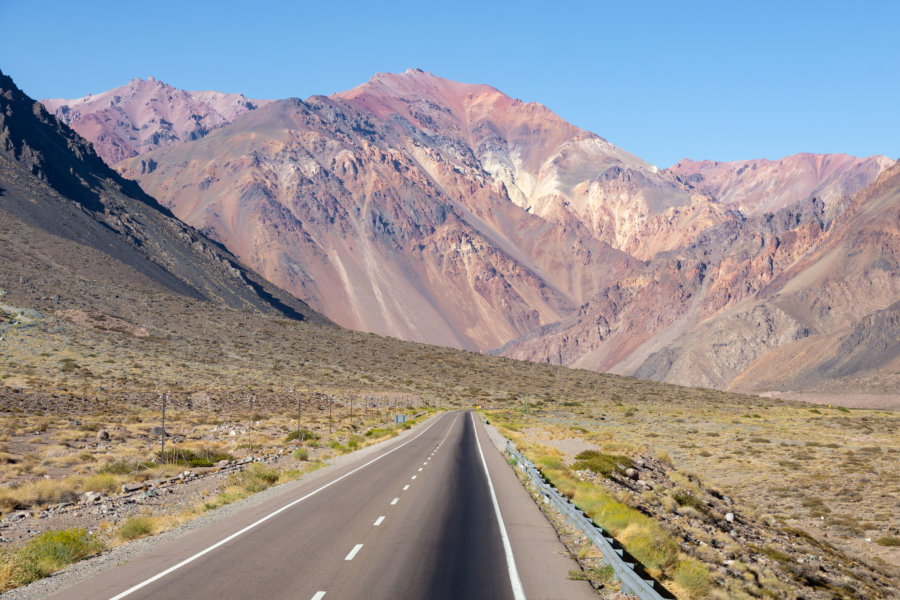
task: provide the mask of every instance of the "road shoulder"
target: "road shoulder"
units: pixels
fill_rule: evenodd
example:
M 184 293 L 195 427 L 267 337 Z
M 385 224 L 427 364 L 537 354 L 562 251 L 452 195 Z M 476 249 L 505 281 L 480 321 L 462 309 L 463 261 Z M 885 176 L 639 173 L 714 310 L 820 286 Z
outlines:
M 562 598 L 569 600 L 595 600 L 600 596 L 587 581 L 569 579 L 569 571 L 581 569 L 559 538 L 555 529 L 542 512 L 506 461 L 503 451 L 506 441 L 492 426 L 484 424 L 477 418 L 476 430 L 484 448 L 484 453 L 497 496 L 527 600 L 550 600 Z

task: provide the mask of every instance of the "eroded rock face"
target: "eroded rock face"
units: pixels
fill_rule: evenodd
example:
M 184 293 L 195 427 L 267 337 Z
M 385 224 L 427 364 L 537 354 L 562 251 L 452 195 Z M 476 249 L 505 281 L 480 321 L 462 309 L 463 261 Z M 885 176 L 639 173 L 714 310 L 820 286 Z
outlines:
M 860 158 L 843 154 L 818 155 L 803 153 L 776 160 L 756 160 L 729 162 L 683 160 L 666 170 L 688 185 L 747 215 L 759 215 L 775 212 L 797 202 L 814 196 L 825 204 L 829 221 L 842 210 L 840 202 L 851 197 L 874 182 L 885 169 L 893 164 L 893 160 L 883 156 Z
M 487 86 L 460 84 L 417 71 L 380 75 L 358 88 L 335 96 L 275 102 L 192 144 L 158 151 L 119 164 L 122 173 L 137 180 L 180 216 L 238 253 L 272 280 L 313 304 L 341 325 L 409 339 L 486 351 L 570 314 L 586 299 L 611 283 L 643 254 L 645 245 L 665 249 L 693 239 L 705 226 L 729 218 L 726 210 L 595 135 L 575 128 L 541 105 L 518 102 Z
M 826 362 L 839 355 L 840 338 L 868 316 L 897 302 L 897 239 L 890 199 L 899 187 L 888 174 L 894 162 L 884 157 L 856 158 L 843 155 L 798 155 L 780 160 L 721 163 L 683 161 L 664 171 L 567 122 L 539 104 L 517 101 L 488 86 L 452 82 L 415 69 L 401 74 L 379 74 L 359 87 L 328 97 L 281 100 L 250 108 L 240 98 L 216 103 L 202 136 L 184 132 L 134 146 L 135 156 L 116 164 L 122 174 L 137 181 L 177 215 L 224 245 L 269 279 L 346 327 L 413 340 L 483 351 L 497 349 L 504 355 L 689 384 L 750 389 L 764 380 L 777 387 L 796 377 L 774 374 L 769 360 L 808 343 L 817 351 L 803 351 L 802 381 L 818 382 L 863 361 Z M 195 114 L 198 98 L 177 90 L 154 98 L 170 107 L 158 114 Z M 100 115 L 81 102 L 83 123 Z M 98 135 L 86 125 L 83 132 L 97 143 Z M 136 90 L 159 82 L 132 82 Z

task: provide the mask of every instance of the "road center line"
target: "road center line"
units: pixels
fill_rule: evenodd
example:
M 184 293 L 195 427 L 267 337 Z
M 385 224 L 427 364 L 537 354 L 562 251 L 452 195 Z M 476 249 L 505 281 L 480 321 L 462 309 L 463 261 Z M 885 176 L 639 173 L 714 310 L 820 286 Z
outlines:
M 525 600 L 524 590 L 517 569 L 511 546 L 500 510 L 498 501 L 485 458 L 478 436 L 477 425 L 475 419 L 474 413 L 470 413 L 475 434 L 476 442 L 488 484 L 491 497 L 498 523 L 508 567 L 508 572 L 515 600 Z
M 402 491 L 405 491 L 409 489 L 410 485 L 408 484 L 403 487 Z
M 398 503 L 399 499 L 399 497 L 395 497 L 391 502 L 390 505 L 395 505 Z
M 374 526 L 380 526 L 381 523 L 385 520 L 385 516 L 379 516 L 374 523 Z
M 310 599 L 313 600 L 320 600 L 325 596 L 326 592 L 324 591 L 319 591 Z
M 423 471 L 423 468 L 420 467 L 418 470 L 419 472 Z
M 410 478 L 413 480 L 415 480 L 417 477 L 417 475 L 414 475 Z
M 364 544 L 357 544 L 350 552 L 345 558 L 345 561 L 351 561 L 362 548 Z
M 190 563 L 247 532 L 295 505 L 300 503 L 374 463 L 404 447 L 419 438 L 441 420 L 437 419 L 416 436 L 396 447 L 335 479 L 298 499 L 294 500 L 214 544 L 151 577 L 113 597 L 109 600 L 119 600 L 158 580 Z

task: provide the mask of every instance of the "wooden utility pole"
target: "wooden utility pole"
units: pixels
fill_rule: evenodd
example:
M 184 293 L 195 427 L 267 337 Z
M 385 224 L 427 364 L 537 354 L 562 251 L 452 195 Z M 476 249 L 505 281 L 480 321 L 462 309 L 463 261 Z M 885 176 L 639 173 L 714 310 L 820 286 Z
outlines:
M 297 397 L 298 419 L 298 441 L 301 436 L 301 429 L 302 407 L 302 397 L 296 394 L 296 390 L 292 388 L 292 394 Z M 300 440 L 301 442 L 304 440 Z
M 166 404 L 168 393 L 160 394 L 162 405 L 162 415 L 161 438 L 161 459 L 164 463 L 166 462 L 165 447 L 165 420 Z
M 332 432 L 332 407 L 333 399 L 329 394 L 329 434 L 333 433 Z
M 249 399 L 250 411 L 249 426 L 248 430 L 249 440 L 249 451 L 252 455 L 252 438 L 253 416 L 253 406 L 254 398 L 252 394 Z

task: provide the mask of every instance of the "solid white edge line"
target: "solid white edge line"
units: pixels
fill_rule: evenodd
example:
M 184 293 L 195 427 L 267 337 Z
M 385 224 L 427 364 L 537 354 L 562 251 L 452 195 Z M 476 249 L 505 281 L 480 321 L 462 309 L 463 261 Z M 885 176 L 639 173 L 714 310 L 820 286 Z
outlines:
M 475 436 L 476 442 L 489 487 L 489 489 L 498 523 L 508 566 L 508 572 L 515 600 L 525 600 L 525 595 L 515 562 L 511 546 L 504 523 L 495 491 L 486 462 L 482 447 L 478 438 L 477 425 L 475 419 L 474 413 L 470 413 L 475 431 Z
M 385 516 L 379 516 L 374 523 L 373 526 L 380 526 L 381 523 L 385 520 Z
M 345 558 L 345 561 L 351 561 L 362 548 L 364 544 L 357 544 L 348 554 Z
M 114 596 L 109 600 L 119 600 L 158 580 L 188 564 L 247 532 L 291 507 L 317 494 L 323 490 L 378 461 L 414 441 L 423 435 L 441 419 L 438 418 L 420 433 L 411 439 L 364 464 L 322 486 L 300 498 L 289 503 L 214 544 L 150 578 Z
M 313 600 L 320 600 L 325 596 L 326 592 L 324 591 L 319 591 L 310 599 Z

